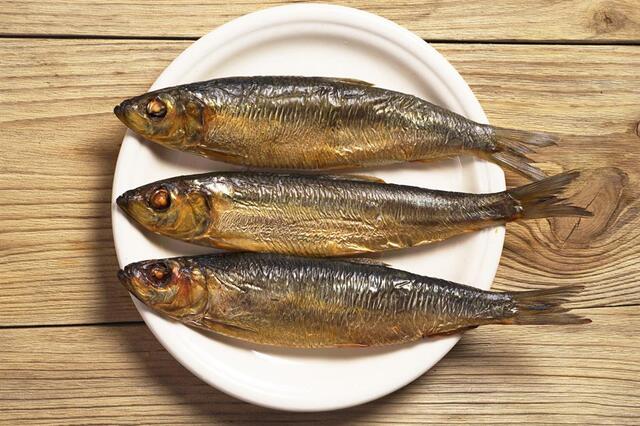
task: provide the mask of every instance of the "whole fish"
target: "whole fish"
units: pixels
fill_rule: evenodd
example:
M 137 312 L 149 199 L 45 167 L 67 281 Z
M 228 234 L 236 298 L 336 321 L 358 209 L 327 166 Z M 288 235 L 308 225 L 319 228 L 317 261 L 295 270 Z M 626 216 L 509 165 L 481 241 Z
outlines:
M 144 261 L 128 265 L 118 274 L 123 285 L 141 301 L 160 313 L 189 325 L 213 331 L 230 337 L 261 344 L 296 347 L 375 346 L 415 341 L 426 336 L 449 334 L 486 324 L 583 324 L 591 321 L 566 312 L 561 304 L 581 290 L 583 286 L 570 286 L 518 292 L 491 292 L 434 278 L 417 275 L 379 265 L 357 263 L 353 261 L 306 258 L 254 253 L 226 253 L 203 256 Z
M 440 191 L 371 181 L 369 177 L 347 176 L 319 176 L 299 174 L 280 174 L 245 172 L 221 172 L 173 178 L 152 183 L 126 192 L 117 199 L 117 203 L 130 217 L 152 232 L 201 245 L 244 251 L 271 252 L 311 256 L 330 256 L 382 251 L 426 244 L 460 234 L 516 220 L 560 216 L 590 216 L 589 212 L 558 197 L 564 189 L 579 173 L 574 171 L 558 175 L 521 187 L 497 193 L 475 194 Z
M 526 155 L 538 148 L 555 144 L 557 137 L 551 134 L 500 128 L 478 123 L 415 96 L 376 87 L 361 80 L 320 77 L 259 76 L 223 78 L 166 88 L 123 101 L 114 111 L 118 118 L 131 129 L 147 139 L 170 148 L 193 153 L 216 160 L 253 167 L 299 169 L 351 168 L 411 161 L 427 161 L 467 154 L 490 160 L 536 180 L 543 178 L 545 174 L 533 165 Z

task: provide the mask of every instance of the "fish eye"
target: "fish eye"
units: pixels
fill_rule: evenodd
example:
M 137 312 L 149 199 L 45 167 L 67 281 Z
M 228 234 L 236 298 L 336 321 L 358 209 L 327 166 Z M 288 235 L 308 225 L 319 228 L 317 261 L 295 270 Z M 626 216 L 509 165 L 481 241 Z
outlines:
M 146 107 L 147 115 L 153 119 L 161 119 L 166 115 L 167 111 L 167 107 L 165 103 L 161 100 L 157 98 L 153 98 L 148 102 Z
M 168 266 L 164 263 L 158 263 L 151 265 L 147 272 L 148 277 L 152 285 L 156 287 L 164 287 L 169 283 L 172 273 Z
M 161 211 L 165 210 L 169 208 L 171 203 L 171 199 L 170 194 L 168 190 L 162 187 L 160 187 L 151 193 L 149 200 L 149 204 L 154 210 Z

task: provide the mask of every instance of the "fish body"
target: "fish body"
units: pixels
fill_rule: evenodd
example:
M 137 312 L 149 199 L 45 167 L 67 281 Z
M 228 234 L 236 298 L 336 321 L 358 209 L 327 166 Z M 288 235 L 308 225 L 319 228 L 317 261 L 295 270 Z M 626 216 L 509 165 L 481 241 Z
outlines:
M 245 172 L 218 172 L 174 178 L 149 184 L 125 193 L 116 200 L 123 210 L 150 231 L 197 244 L 227 249 L 314 256 L 334 256 L 383 251 L 421 245 L 517 219 L 564 215 L 589 215 L 584 209 L 567 205 L 554 198 L 578 173 L 573 172 L 509 191 L 487 194 L 472 194 L 441 191 L 377 182 L 357 176 L 323 176 Z M 152 202 L 160 200 L 168 203 L 159 207 Z M 543 203 L 543 210 L 538 209 L 537 202 Z
M 296 169 L 328 169 L 361 167 L 411 161 L 429 161 L 466 154 L 488 159 L 537 180 L 544 177 L 544 173 L 532 165 L 525 155 L 540 147 L 554 144 L 556 137 L 551 135 L 498 128 L 478 123 L 415 96 L 376 87 L 360 80 L 317 77 L 260 76 L 223 78 L 166 88 L 124 101 L 114 109 L 117 117 L 133 130 L 150 140 L 168 147 L 231 163 L 254 167 Z
M 255 253 L 227 253 L 210 255 L 146 261 L 129 265 L 119 272 L 119 279 L 136 297 L 157 311 L 186 324 L 243 340 L 261 344 L 296 347 L 376 346 L 411 342 L 427 336 L 448 334 L 485 324 L 567 324 L 590 322 L 566 312 L 558 305 L 582 288 L 578 287 L 556 288 L 529 292 L 503 293 L 487 291 L 439 279 L 426 277 L 382 266 L 342 260 L 319 259 Z

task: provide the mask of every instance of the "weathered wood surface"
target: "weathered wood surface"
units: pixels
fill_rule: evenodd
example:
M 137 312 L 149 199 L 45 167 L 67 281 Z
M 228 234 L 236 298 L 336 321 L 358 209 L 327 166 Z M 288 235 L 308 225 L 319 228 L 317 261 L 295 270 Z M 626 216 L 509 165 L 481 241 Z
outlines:
M 563 41 L 596 43 L 611 42 L 640 42 L 640 10 L 636 0 L 516 0 L 486 0 L 472 1 L 438 0 L 405 0 L 401 2 L 381 0 L 348 0 L 335 3 L 358 8 L 378 14 L 394 21 L 428 40 L 482 41 Z M 0 34 L 11 35 L 113 36 L 124 37 L 199 37 L 225 22 L 255 10 L 288 3 L 281 1 L 225 1 L 217 0 L 202 2 L 151 1 L 119 2 L 101 0 L 88 2 L 81 0 L 4 0 L 0 9 Z
M 96 323 L 139 319 L 128 297 L 115 278 L 116 263 L 110 226 L 110 191 L 115 160 L 124 130 L 110 110 L 122 97 L 142 92 L 174 56 L 187 46 L 188 42 L 147 41 L 49 40 L 4 40 L 0 47 L 0 93 L 3 110 L 0 120 L 3 141 L 0 189 L 3 207 L 0 211 L 0 273 L 4 278 L 0 301 L 0 325 Z M 638 194 L 640 139 L 635 129 L 640 118 L 640 47 L 461 45 L 435 45 L 464 74 L 494 124 L 588 135 L 593 137 L 565 137 L 560 148 L 548 149 L 544 165 L 551 171 L 574 168 L 599 168 L 596 182 L 603 188 L 590 206 L 597 214 L 596 219 L 577 220 L 567 219 L 510 225 L 495 287 L 502 289 L 530 288 L 555 284 L 582 283 L 588 287 L 575 306 L 605 306 L 637 304 L 640 300 L 636 285 L 640 278 L 638 238 L 640 230 Z
M 640 364 L 639 257 L 640 103 L 640 46 L 622 45 L 640 43 L 640 10 L 634 0 L 522 1 L 343 2 L 393 19 L 426 39 L 449 41 L 522 41 L 527 44 L 434 44 L 469 82 L 493 124 L 568 133 L 559 147 L 546 150 L 540 160 L 549 172 L 588 167 L 579 201 L 596 212 L 596 219 L 562 219 L 510 225 L 494 288 L 520 289 L 581 282 L 588 288 L 574 305 L 595 322 L 585 327 L 486 327 L 466 333 L 460 344 L 424 377 L 380 401 L 334 413 L 292 414 L 270 411 L 235 400 L 199 381 L 169 356 L 143 324 L 112 324 L 140 320 L 129 298 L 115 279 L 116 262 L 110 225 L 110 194 L 114 165 L 124 129 L 110 111 L 121 98 L 142 92 L 190 41 L 129 40 L 125 38 L 195 38 L 236 16 L 280 2 L 105 2 L 25 0 L 1 2 L 0 7 L 0 121 L 0 277 L 0 424 L 229 423 L 329 422 L 371 424 L 513 423 L 636 424 L 640 423 Z M 535 41 L 606 44 L 602 46 L 536 45 Z M 509 186 L 523 181 L 509 174 Z
M 640 316 L 637 308 L 617 307 L 580 310 L 595 321 L 588 326 L 552 327 L 491 326 L 468 332 L 454 349 L 428 373 L 405 388 L 376 402 L 338 412 L 314 414 L 283 413 L 252 406 L 225 395 L 202 382 L 182 367 L 162 348 L 144 325 L 67 327 L 0 330 L 3 347 L 0 356 L 0 423 L 77 424 L 112 424 L 116 423 L 181 424 L 234 422 L 264 424 L 327 422 L 345 424 L 538 424 L 636 424 L 640 413 L 640 343 L 637 338 Z

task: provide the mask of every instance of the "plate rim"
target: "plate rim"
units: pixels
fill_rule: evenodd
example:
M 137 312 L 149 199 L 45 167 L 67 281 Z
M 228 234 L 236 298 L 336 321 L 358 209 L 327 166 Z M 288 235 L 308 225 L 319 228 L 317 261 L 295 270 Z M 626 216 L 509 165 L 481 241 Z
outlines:
M 410 31 L 387 19 L 375 14 L 346 6 L 302 3 L 279 6 L 259 10 L 234 19 L 214 29 L 190 45 L 167 66 L 149 89 L 154 90 L 174 84 L 166 81 L 179 70 L 181 61 L 190 56 L 206 50 L 208 45 L 214 38 L 238 32 L 245 34 L 265 28 L 268 22 L 278 25 L 310 20 L 322 22 L 326 21 L 369 31 L 386 38 L 410 52 L 426 66 L 438 69 L 449 78 L 441 82 L 459 98 L 464 99 L 466 113 L 477 121 L 487 123 L 488 121 L 480 104 L 468 85 L 454 67 L 432 46 Z M 193 358 L 188 357 L 189 352 L 174 344 L 157 330 L 152 322 L 156 314 L 143 310 L 143 305 L 131 295 L 137 309 L 147 326 L 162 345 L 181 365 L 206 383 L 236 398 L 257 405 L 280 410 L 307 412 L 337 410 L 366 403 L 389 394 L 405 386 L 424 374 L 441 360 L 455 345 L 463 335 L 453 336 L 447 350 L 434 361 L 433 365 L 419 371 L 415 376 L 403 383 L 396 384 L 373 396 L 344 403 L 336 402 L 305 406 L 290 405 L 280 400 L 265 401 L 259 393 L 247 394 L 247 388 L 234 385 L 233 381 L 218 376 L 215 381 L 195 367 Z M 504 226 L 496 226 L 480 232 L 487 232 L 486 248 L 483 254 L 487 262 L 483 268 L 484 276 L 478 279 L 479 284 L 489 283 L 485 289 L 490 288 L 496 273 L 503 249 L 505 230 Z M 129 150 L 134 148 L 128 139 L 133 133 L 127 129 L 117 159 L 112 186 L 112 230 L 118 266 L 123 267 L 118 240 L 115 199 L 119 194 L 117 189 L 121 186 L 119 176 L 123 175 L 122 169 Z M 483 162 L 488 190 L 498 192 L 506 189 L 504 174 L 500 168 L 487 162 Z M 494 247 L 495 256 L 487 256 L 490 246 Z

